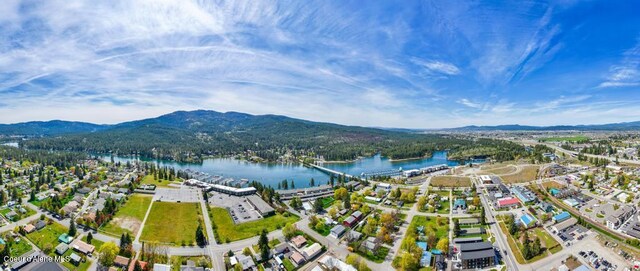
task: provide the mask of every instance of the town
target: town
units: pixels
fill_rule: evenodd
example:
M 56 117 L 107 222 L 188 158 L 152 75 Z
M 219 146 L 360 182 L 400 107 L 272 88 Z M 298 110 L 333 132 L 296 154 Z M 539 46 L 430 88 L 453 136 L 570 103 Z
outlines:
M 285 270 L 342 271 L 385 270 L 633 270 L 639 269 L 640 236 L 639 205 L 640 173 L 635 138 L 624 142 L 569 138 L 529 139 L 522 141 L 529 150 L 546 150 L 539 160 L 491 161 L 456 166 L 438 165 L 425 168 L 375 172 L 362 176 L 352 176 L 327 169 L 327 180 L 305 188 L 289 188 L 286 181 L 276 189 L 254 181 L 232 182 L 190 170 L 183 171 L 143 161 L 121 163 L 92 158 L 79 161 L 71 166 L 3 157 L 1 167 L 2 192 L 0 196 L 0 244 L 4 268 L 10 270 L 213 270 Z M 38 257 L 49 257 L 60 261 L 29 261 Z

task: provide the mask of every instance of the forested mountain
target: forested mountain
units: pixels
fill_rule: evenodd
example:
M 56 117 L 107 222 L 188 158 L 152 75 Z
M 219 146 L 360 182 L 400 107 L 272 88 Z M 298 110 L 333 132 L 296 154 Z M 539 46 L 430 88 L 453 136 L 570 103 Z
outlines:
M 510 125 L 484 126 L 473 126 L 475 125 L 448 129 L 441 129 L 448 131 L 490 131 L 617 131 L 636 130 L 640 130 L 640 121 L 633 122 L 628 122 L 605 124 L 583 125 L 567 125 L 545 126 L 530 126 L 514 124 Z
M 439 150 L 466 151 L 454 156 L 459 158 L 488 155 L 500 157 L 510 157 L 512 152 L 521 152 L 522 149 L 513 150 L 511 145 L 501 145 L 501 141 L 474 141 L 469 139 L 447 135 L 425 134 L 315 122 L 274 115 L 255 115 L 233 112 L 222 113 L 213 111 L 198 110 L 198 111 L 180 111 L 154 118 L 128 122 L 109 126 L 98 126 L 73 133 L 52 133 L 48 136 L 21 141 L 21 145 L 30 149 L 81 151 L 104 153 L 112 152 L 123 155 L 136 154 L 148 157 L 170 159 L 181 161 L 199 161 L 204 155 L 235 155 L 256 156 L 269 161 L 274 161 L 284 158 L 299 158 L 303 156 L 316 157 L 320 155 L 326 160 L 349 160 L 378 153 L 393 159 L 413 158 L 431 155 L 433 151 Z M 475 146 L 471 152 L 471 146 Z
M 56 120 L 50 121 L 38 121 L 10 124 L 0 124 L 0 135 L 9 135 L 32 136 L 49 136 L 65 134 L 80 133 L 93 132 L 109 128 L 109 125 L 103 125 L 81 122 L 76 122 Z

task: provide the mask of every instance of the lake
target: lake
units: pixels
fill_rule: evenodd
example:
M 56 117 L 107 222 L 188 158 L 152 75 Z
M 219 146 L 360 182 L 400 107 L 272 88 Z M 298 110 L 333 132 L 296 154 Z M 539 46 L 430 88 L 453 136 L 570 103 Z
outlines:
M 276 188 L 278 183 L 285 179 L 289 181 L 293 180 L 296 188 L 309 187 L 311 177 L 315 180 L 316 185 L 328 183 L 329 177 L 328 175 L 316 169 L 304 167 L 300 164 L 292 163 L 288 164 L 276 163 L 256 163 L 228 158 L 211 158 L 204 160 L 201 164 L 187 163 L 181 163 L 173 161 L 163 160 L 154 160 L 161 166 L 168 166 L 183 170 L 190 169 L 207 173 L 211 175 L 219 175 L 230 178 L 256 180 L 266 185 L 270 185 Z M 368 172 L 395 169 L 402 167 L 403 170 L 423 168 L 434 165 L 445 164 L 452 166 L 459 165 L 457 161 L 448 160 L 446 156 L 446 152 L 435 152 L 433 156 L 428 158 L 398 161 L 393 162 L 386 158 L 379 155 L 365 158 L 349 163 L 325 163 L 324 167 L 359 176 L 362 172 Z M 114 157 L 114 161 L 118 161 L 124 163 L 138 159 L 131 157 Z M 110 156 L 100 156 L 100 158 L 106 161 L 110 161 Z

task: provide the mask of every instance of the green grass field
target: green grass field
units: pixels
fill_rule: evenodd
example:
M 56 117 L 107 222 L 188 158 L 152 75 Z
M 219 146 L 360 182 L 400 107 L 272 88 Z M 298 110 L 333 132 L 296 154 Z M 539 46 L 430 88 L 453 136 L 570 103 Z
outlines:
M 44 249 L 45 245 L 49 244 L 55 247 L 58 243 L 58 237 L 62 234 L 68 232 L 68 228 L 60 224 L 53 222 L 53 223 L 38 231 L 35 231 L 29 234 L 27 234 L 27 238 L 33 243 L 40 248 Z
M 445 237 L 448 237 L 449 225 L 448 218 L 443 216 L 441 219 L 443 220 L 444 224 L 440 225 L 437 224 L 437 217 L 418 216 L 414 216 L 409 227 L 413 227 L 424 226 L 425 233 L 431 231 L 433 231 L 438 239 Z
M 287 216 L 280 214 L 267 217 L 263 219 L 239 224 L 235 224 L 226 209 L 219 207 L 210 207 L 212 218 L 217 227 L 216 232 L 222 241 L 234 241 L 248 238 L 259 235 L 262 230 L 265 229 L 270 232 L 283 227 L 287 224 L 297 222 L 299 218 L 291 214 Z
M 100 247 L 104 244 L 104 242 L 100 240 L 93 238 L 95 239 L 92 239 L 91 245 L 95 246 L 95 251 L 99 251 Z M 85 242 L 87 242 L 87 235 L 84 235 L 81 240 Z
M 574 135 L 576 136 L 556 137 L 552 137 L 538 139 L 541 141 L 544 142 L 581 142 L 588 141 L 590 138 L 586 136 L 582 135 Z
M 325 209 L 331 206 L 335 201 L 336 200 L 332 197 L 326 197 L 328 198 L 322 198 L 321 200 L 323 205 L 323 209 L 324 207 Z
M 503 175 L 499 175 L 501 179 L 502 179 L 504 183 L 520 183 L 532 181 L 536 179 L 537 178 L 537 174 L 540 167 L 541 166 L 535 165 L 523 165 L 521 171 L 520 171 L 516 173 Z
M 161 180 L 156 180 L 153 175 L 147 175 L 141 180 L 141 184 L 152 184 L 158 186 L 156 187 L 172 188 L 176 188 L 168 185 L 173 183 L 175 184 L 178 184 L 178 182 L 171 182 L 167 180 L 159 179 Z
M 140 228 L 152 199 L 152 195 L 134 194 L 128 198 L 128 201 L 120 208 L 115 216 L 105 226 L 101 227 L 101 231 L 117 236 L 119 236 L 126 232 L 135 236 Z
M 540 228 L 536 228 L 533 230 L 535 235 L 543 242 L 544 242 L 545 247 L 553 253 L 554 253 L 556 252 L 560 250 L 557 250 L 554 252 L 554 248 L 559 247 L 561 248 L 560 244 L 548 233 L 544 230 Z
M 199 223 L 202 223 L 201 208 L 199 204 L 195 203 L 156 202 L 154 202 L 149 215 L 144 226 L 140 239 L 146 241 L 156 241 L 162 243 L 168 243 L 176 245 L 186 245 L 195 244 L 195 233 Z
M 33 249 L 31 245 L 22 237 L 18 237 L 11 246 L 10 251 L 10 256 L 13 257 L 17 257 L 22 255 L 32 250 Z M 0 245 L 0 250 L 4 249 L 4 245 Z M 0 236 L 5 236 L 5 233 L 1 233 Z M 5 241 L 7 241 L 6 238 Z

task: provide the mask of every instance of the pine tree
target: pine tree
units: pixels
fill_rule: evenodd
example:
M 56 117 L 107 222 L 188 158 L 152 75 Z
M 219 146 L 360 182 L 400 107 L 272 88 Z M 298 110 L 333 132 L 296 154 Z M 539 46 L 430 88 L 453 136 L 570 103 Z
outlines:
M 93 236 L 91 232 L 90 231 L 87 235 L 86 239 L 88 244 L 91 244 L 93 239 Z
M 77 232 L 74 219 L 72 218 L 71 217 L 70 226 L 68 231 L 68 235 L 72 237 L 74 237 L 75 236 Z
M 269 246 L 268 242 L 267 231 L 264 229 L 263 228 L 261 235 L 260 234 L 258 245 L 260 249 L 261 253 L 261 257 L 263 261 L 266 261 L 269 257 Z
M 195 232 L 196 238 L 197 245 L 202 247 L 206 245 L 206 238 L 203 232 L 203 229 L 201 224 L 199 224 L 196 230 L 196 234 Z

